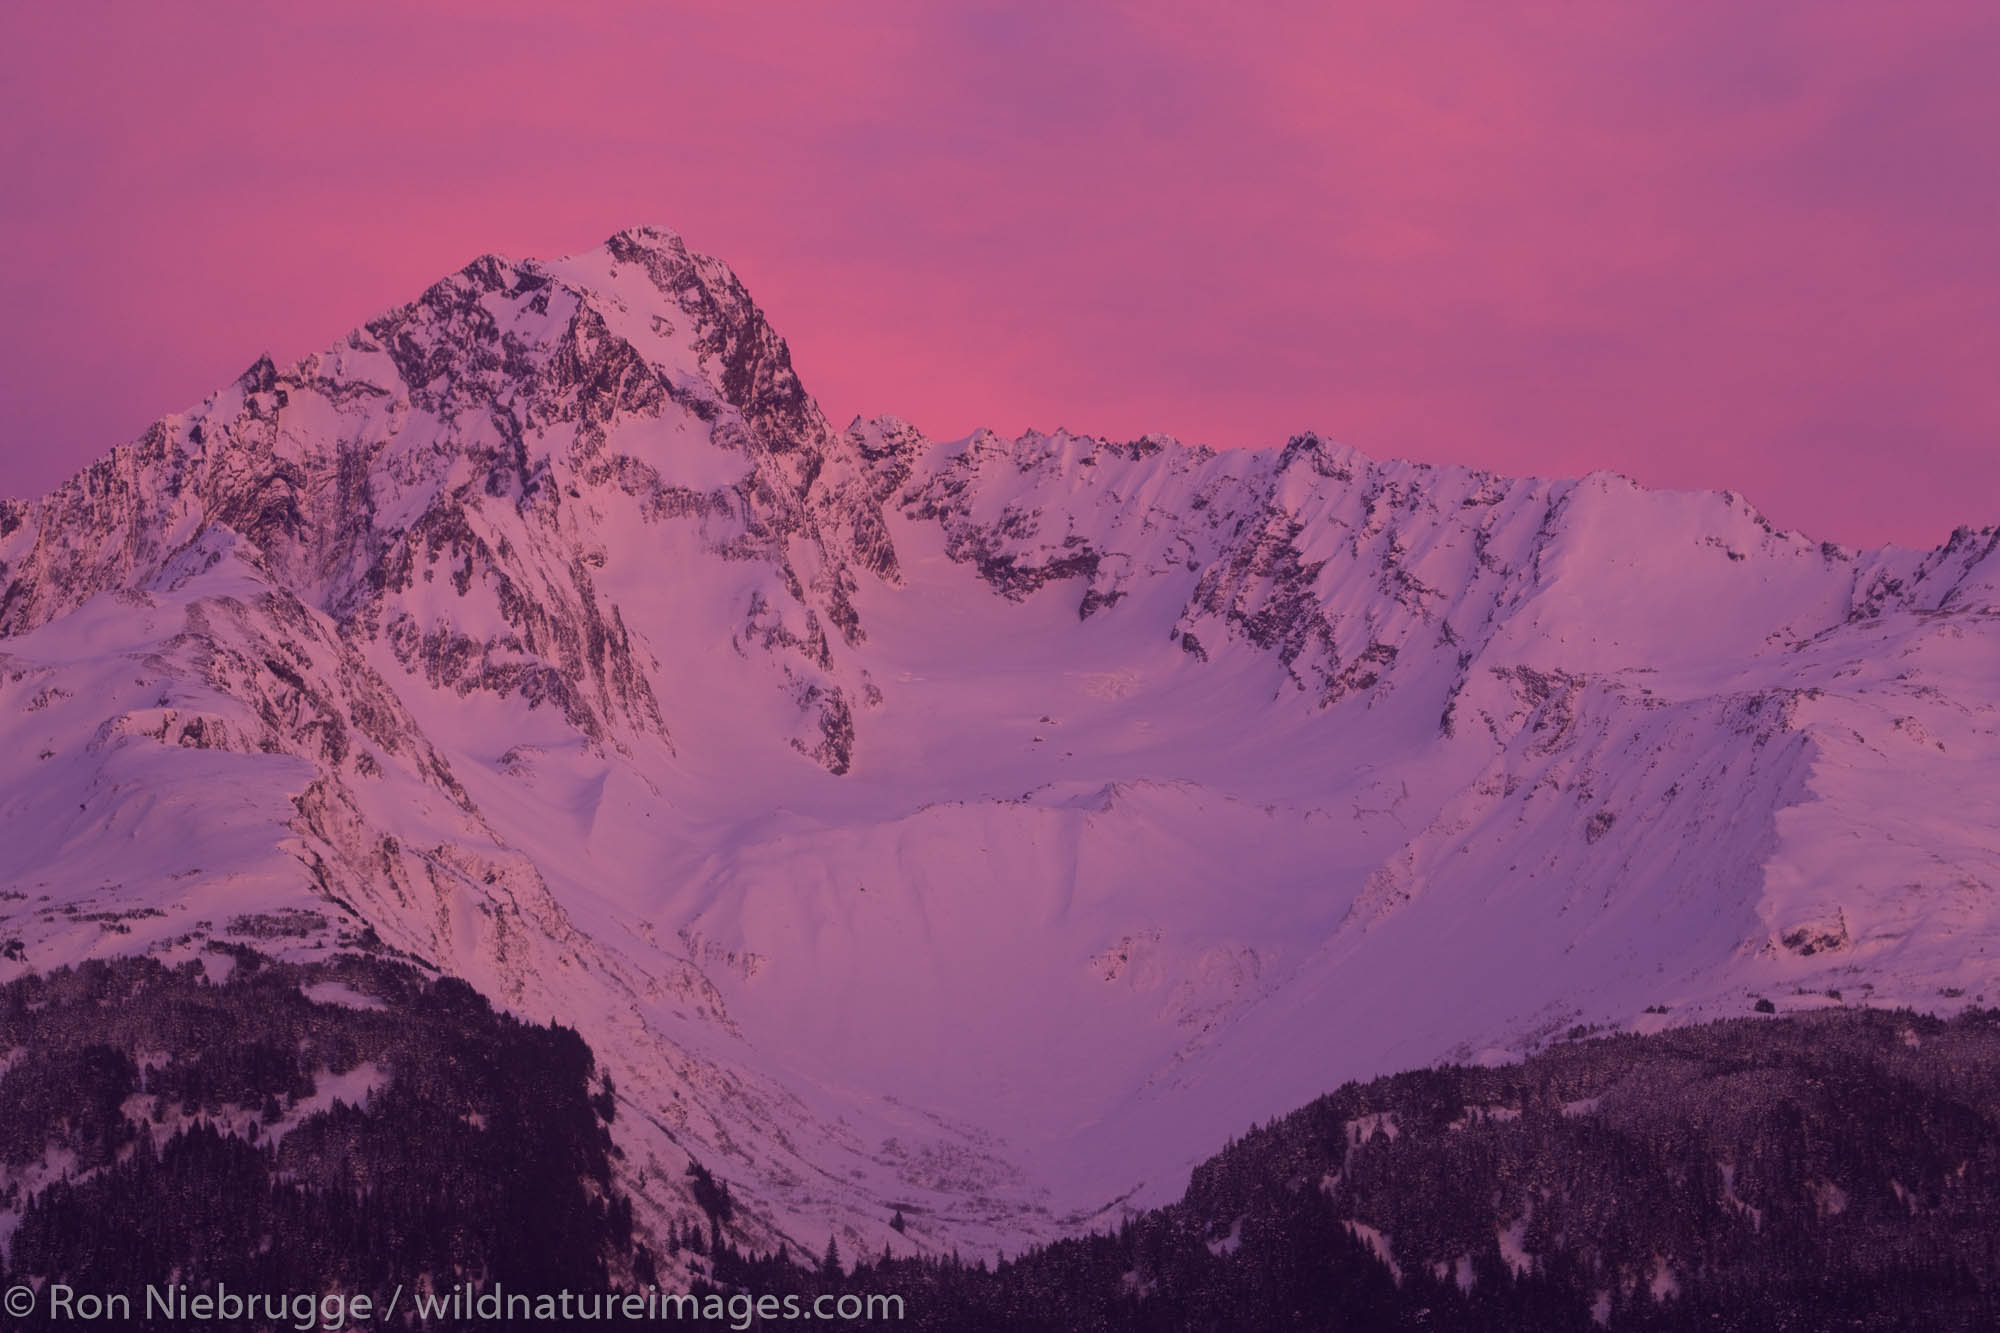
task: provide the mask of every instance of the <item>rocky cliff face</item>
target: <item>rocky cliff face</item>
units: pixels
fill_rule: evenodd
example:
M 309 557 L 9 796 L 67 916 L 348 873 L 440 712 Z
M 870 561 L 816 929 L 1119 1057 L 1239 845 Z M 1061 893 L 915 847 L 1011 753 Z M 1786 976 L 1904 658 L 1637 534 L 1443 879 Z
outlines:
M 72 611 L 96 594 L 192 577 L 220 540 L 238 544 L 265 578 L 331 619 L 348 642 L 386 643 L 405 671 L 463 695 L 486 693 L 560 711 L 578 733 L 601 745 L 635 735 L 670 740 L 643 651 L 596 579 L 616 524 L 685 528 L 692 549 L 756 567 L 757 579 L 739 593 L 742 635 L 771 649 L 803 698 L 815 746 L 847 726 L 830 643 L 861 636 L 851 603 L 853 530 L 879 531 L 879 512 L 848 513 L 857 496 L 828 499 L 813 487 L 827 465 L 829 430 L 792 372 L 787 351 L 730 272 L 663 233 L 636 231 L 614 237 L 585 281 L 556 266 L 486 257 L 322 353 L 281 371 L 265 358 L 195 412 L 165 420 L 43 501 L 8 511 L 0 627 L 15 636 Z M 685 440 L 710 455 L 699 478 L 676 466 Z M 843 748 L 829 745 L 814 755 L 836 770 L 847 762 Z
M 182 953 L 233 936 L 306 954 L 391 949 L 466 978 L 527 1015 L 577 1024 L 616 1073 L 626 1181 L 657 1228 L 690 1218 L 689 1159 L 731 1182 L 747 1242 L 1004 1248 L 1102 1221 L 1178 1190 L 1185 1167 L 1251 1121 L 1388 1066 L 1515 1053 L 1576 1022 L 1636 1026 L 1842 995 L 1942 1005 L 1983 993 L 1996 924 L 2000 529 L 1962 530 L 1934 552 L 1852 552 L 1775 531 L 1736 496 L 1651 493 L 1610 475 L 1555 483 L 1373 460 L 1309 434 L 1265 452 L 1036 434 L 935 443 L 891 417 L 831 430 L 739 281 L 668 233 L 639 229 L 560 262 L 481 260 L 296 366 L 268 362 L 36 501 L 0 503 L 0 942 L 14 971 L 110 952 Z

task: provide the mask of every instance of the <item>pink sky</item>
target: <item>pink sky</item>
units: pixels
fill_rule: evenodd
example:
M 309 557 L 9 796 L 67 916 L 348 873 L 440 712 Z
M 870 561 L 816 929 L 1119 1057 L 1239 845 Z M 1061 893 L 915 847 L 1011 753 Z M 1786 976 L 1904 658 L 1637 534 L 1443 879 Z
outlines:
M 1743 490 L 1778 523 L 1844 542 L 1932 545 L 1958 523 L 2000 523 L 2000 7 L 1987 0 L 1681 0 L 1608 4 L 1012 4 L 608 4 L 429 3 L 300 5 L 21 4 L 0 9 L 1 494 L 29 494 L 233 377 L 260 352 L 300 356 L 484 251 L 546 256 L 587 248 L 634 222 L 667 224 L 734 265 L 789 340 L 803 378 L 835 420 L 890 410 L 937 436 L 1061 426 L 1124 437 L 1155 429 L 1222 446 L 1275 443 L 1308 426 L 1372 453 L 1560 476 L 1609 467 L 1655 485 Z

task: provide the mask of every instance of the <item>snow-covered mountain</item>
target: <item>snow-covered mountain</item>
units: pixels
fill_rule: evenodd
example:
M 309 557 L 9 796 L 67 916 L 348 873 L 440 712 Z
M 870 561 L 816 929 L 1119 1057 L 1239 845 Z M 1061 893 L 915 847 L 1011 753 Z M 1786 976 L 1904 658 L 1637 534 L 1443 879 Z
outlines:
M 1961 530 L 1934 552 L 1854 552 L 1775 530 L 1738 496 L 1650 492 L 1611 474 L 1553 483 L 1371 459 L 1308 434 L 1265 452 L 1036 434 L 935 443 L 891 418 L 831 429 L 738 280 L 666 231 L 629 230 L 590 254 L 548 263 L 487 257 L 297 366 L 269 362 L 38 500 L 0 505 L 0 977 L 123 952 L 193 959 L 212 938 L 296 956 L 385 947 L 465 978 L 524 1015 L 577 1025 L 615 1075 L 625 1182 L 653 1227 L 692 1214 L 684 1171 L 692 1155 L 732 1185 L 746 1242 L 990 1251 L 1103 1224 L 1179 1192 L 1189 1166 L 1239 1131 L 1351 1078 L 1437 1061 L 1503 1059 L 1584 1024 L 1645 1029 L 1752 1008 L 2000 999 L 2000 529 Z

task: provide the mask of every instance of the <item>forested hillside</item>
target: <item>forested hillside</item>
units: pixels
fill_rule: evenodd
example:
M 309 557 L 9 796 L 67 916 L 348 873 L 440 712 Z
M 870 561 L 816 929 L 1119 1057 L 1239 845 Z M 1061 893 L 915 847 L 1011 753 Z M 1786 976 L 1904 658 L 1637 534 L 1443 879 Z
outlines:
M 690 1188 L 704 1214 L 645 1244 L 613 1182 L 609 1125 L 617 1098 L 576 1033 L 499 1016 L 470 988 L 399 963 L 349 955 L 304 967 L 219 948 L 178 968 L 134 958 L 23 978 L 0 990 L 0 1155 L 5 1167 L 6 1283 L 63 1281 L 81 1290 L 132 1291 L 166 1280 L 272 1292 L 500 1282 L 513 1291 L 634 1289 L 665 1271 L 696 1274 L 697 1292 L 901 1295 L 907 1327 L 922 1329 L 1696 1329 L 1764 1330 L 1989 1328 L 2000 1313 L 2000 1010 L 1970 1009 L 1950 1021 L 1906 1012 L 1846 1009 L 1563 1042 L 1517 1066 L 1432 1068 L 1350 1085 L 1245 1136 L 1196 1171 L 1183 1198 L 1107 1234 L 1060 1242 L 1004 1262 L 744 1253 L 727 1184 L 693 1167 Z
M 0 1199 L 0 1231 L 7 1241 L 0 1286 L 61 1282 L 81 1291 L 134 1293 L 172 1281 L 198 1292 L 220 1284 L 238 1292 L 375 1292 L 379 1301 L 397 1284 L 498 1280 L 526 1290 L 603 1288 L 612 1273 L 649 1262 L 633 1244 L 630 1203 L 611 1189 L 611 1093 L 578 1034 L 497 1015 L 471 987 L 394 963 L 348 956 L 308 968 L 279 964 L 243 948 L 168 968 L 151 959 L 125 959 L 21 978 L 0 991 L 0 1157 L 8 1184 Z M 212 983 L 204 962 L 228 972 Z
M 1949 1021 L 1902 1012 L 1841 1010 L 1563 1043 L 1517 1066 L 1421 1070 L 1345 1087 L 1241 1139 L 1196 1172 L 1183 1199 L 1107 1235 L 1062 1242 L 997 1266 L 900 1262 L 862 1266 L 847 1284 L 906 1294 L 916 1328 L 965 1330 L 1504 1329 L 1905 1330 L 1992 1329 L 2000 1317 L 2000 1010 L 1970 1010 Z M 719 1274 L 755 1284 L 775 1281 L 773 1268 L 723 1255 Z

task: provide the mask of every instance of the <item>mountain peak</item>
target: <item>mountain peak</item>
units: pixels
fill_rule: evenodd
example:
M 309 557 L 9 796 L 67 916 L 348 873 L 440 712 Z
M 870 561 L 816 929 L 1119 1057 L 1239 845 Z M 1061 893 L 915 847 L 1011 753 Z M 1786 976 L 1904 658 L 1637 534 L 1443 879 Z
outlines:
M 608 248 L 655 249 L 685 252 L 686 248 L 683 236 L 675 229 L 655 224 L 640 224 L 621 229 L 610 236 L 605 243 Z
M 1576 1024 L 1741 1011 L 1747 991 L 1799 997 L 1834 985 L 1900 1002 L 1988 984 L 1961 960 L 2000 954 L 1990 811 L 2000 530 L 1962 530 L 1932 555 L 1834 553 L 1778 533 L 1730 499 L 1374 460 L 1313 433 L 1263 452 L 1034 432 L 935 443 L 891 416 L 830 432 L 777 335 L 733 272 L 660 227 L 636 227 L 565 259 L 482 257 L 318 354 L 284 367 L 265 357 L 196 410 L 165 419 L 41 501 L 0 505 L 0 912 L 5 969 L 151 948 L 172 961 L 297 920 L 299 954 L 377 939 L 587 1032 L 633 1107 L 612 1126 L 656 1213 L 671 1222 L 686 1153 L 725 1173 L 766 1249 L 841 1222 L 871 1244 L 1019 1244 L 1176 1172 L 1250 1117 L 1396 1062 L 1514 1049 Z

